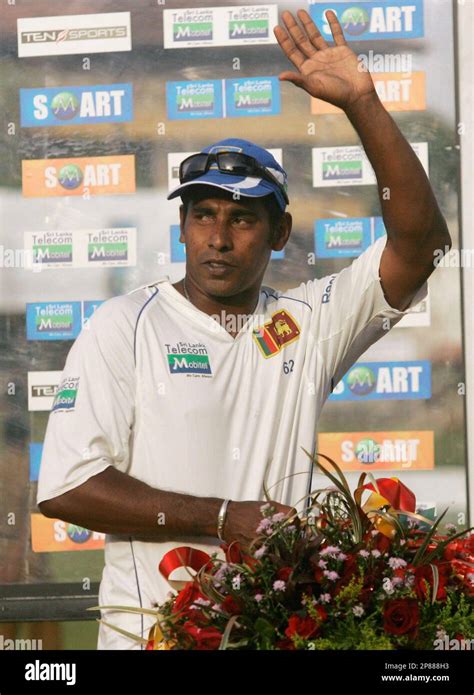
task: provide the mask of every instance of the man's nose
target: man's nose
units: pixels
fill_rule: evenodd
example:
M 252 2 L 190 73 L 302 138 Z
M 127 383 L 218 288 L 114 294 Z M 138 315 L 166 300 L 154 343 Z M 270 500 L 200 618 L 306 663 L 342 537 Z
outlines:
M 231 228 L 229 219 L 223 216 L 216 216 L 209 239 L 209 245 L 210 245 L 216 248 L 228 248 L 232 246 Z

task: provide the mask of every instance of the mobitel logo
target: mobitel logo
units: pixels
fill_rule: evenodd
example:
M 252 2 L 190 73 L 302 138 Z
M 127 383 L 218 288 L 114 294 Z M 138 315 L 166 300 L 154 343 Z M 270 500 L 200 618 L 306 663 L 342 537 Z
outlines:
M 20 89 L 21 127 L 80 125 L 90 123 L 101 123 L 124 122 L 132 120 L 133 116 L 132 107 L 132 84 L 120 84 L 89 86 L 85 87 L 71 86 L 55 88 Z
M 43 197 L 73 195 L 86 197 L 88 195 L 123 194 L 135 192 L 135 162 L 134 155 L 115 155 L 117 156 L 62 159 L 32 160 L 22 160 L 22 173 L 23 193 L 24 197 Z
M 118 231 L 107 230 L 89 234 L 88 247 L 88 261 L 91 263 L 110 261 L 127 261 L 128 257 L 129 241 L 129 234 Z
M 280 112 L 280 95 L 278 78 L 270 77 L 258 77 L 228 81 L 227 90 L 227 95 L 232 89 L 232 100 L 228 100 L 228 116 L 276 114 Z
M 131 50 L 131 39 L 130 12 L 111 13 L 23 18 L 17 20 L 18 42 L 18 57 L 24 57 L 69 54 L 84 54 Z

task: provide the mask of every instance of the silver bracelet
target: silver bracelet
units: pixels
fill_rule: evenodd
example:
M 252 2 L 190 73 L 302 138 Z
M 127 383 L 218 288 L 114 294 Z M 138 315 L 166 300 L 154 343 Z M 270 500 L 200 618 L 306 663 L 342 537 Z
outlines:
M 231 500 L 229 499 L 225 499 L 222 504 L 219 511 L 218 515 L 217 526 L 217 535 L 220 540 L 225 541 L 222 535 L 227 514 L 227 509 L 228 505 Z

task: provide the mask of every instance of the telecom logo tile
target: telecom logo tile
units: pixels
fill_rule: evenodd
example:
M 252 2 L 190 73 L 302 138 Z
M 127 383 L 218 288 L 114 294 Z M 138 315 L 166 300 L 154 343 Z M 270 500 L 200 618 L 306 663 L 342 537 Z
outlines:
M 206 118 L 221 118 L 223 114 L 222 103 L 222 81 L 218 80 L 208 80 L 210 81 L 178 82 L 167 82 L 166 87 L 168 119 L 172 120 L 181 119 Z
M 327 218 L 317 220 L 314 225 L 314 229 L 316 256 L 320 258 L 342 258 L 357 257 L 381 236 L 387 234 L 381 217 L 368 217 L 366 218 Z
M 89 300 L 87 301 L 63 302 L 39 302 L 26 304 L 26 324 L 27 340 L 39 340 L 43 341 L 62 340 L 73 340 L 78 336 L 83 326 L 102 302 L 102 300 L 95 301 Z
M 397 2 L 361 2 L 349 3 L 345 2 L 323 3 L 314 3 L 310 5 L 310 15 L 320 30 L 323 37 L 332 39 L 330 28 L 324 13 L 329 9 L 334 11 L 343 29 L 346 40 L 351 41 L 367 41 L 393 39 L 409 39 L 422 38 L 424 33 L 423 0 L 413 0 L 409 3 Z
M 318 433 L 318 449 L 322 451 L 329 457 L 337 461 L 343 470 L 348 471 L 414 470 L 434 470 L 434 432 L 430 430 L 419 431 L 337 432 Z M 321 461 L 322 465 L 329 468 L 325 461 Z
M 281 112 L 280 85 L 277 77 L 252 77 L 235 79 L 219 80 L 176 82 L 167 82 L 166 86 L 167 114 L 169 120 L 204 118 L 222 118 L 229 117 L 275 115 Z
M 372 73 L 375 88 L 380 99 L 387 110 L 392 112 L 411 111 L 421 111 L 426 110 L 426 73 L 420 71 L 405 75 L 401 73 Z M 343 110 L 325 101 L 311 97 L 311 113 L 316 115 L 337 114 L 344 114 Z
M 39 302 L 26 304 L 26 316 L 27 340 L 56 340 L 73 339 L 78 335 L 81 328 L 81 302 Z
M 320 187 L 366 185 L 376 185 L 376 177 L 371 165 L 362 147 L 357 146 L 347 146 L 312 148 L 313 186 Z M 428 144 L 424 142 L 410 144 L 423 166 L 428 176 Z
M 106 123 L 127 122 L 133 120 L 133 98 L 132 85 L 128 83 L 119 84 L 84 86 L 68 86 L 53 88 L 20 89 L 21 127 L 61 126 Z
M 66 377 L 60 383 L 57 390 L 52 407 L 52 411 L 56 412 L 63 411 L 74 411 L 79 385 L 80 377 Z
M 280 102 L 280 89 L 278 77 L 269 77 L 267 78 L 245 78 L 227 81 L 226 95 L 227 111 L 227 117 L 269 115 L 279 114 L 281 109 Z
M 41 514 L 33 513 L 31 516 L 31 533 L 32 551 L 40 553 L 49 552 L 98 550 L 102 550 L 105 545 L 105 534 L 101 532 L 91 531 L 75 524 L 60 520 L 48 518 Z
M 30 232 L 25 232 L 24 246 L 32 258 L 32 270 L 38 270 L 70 267 L 75 268 L 94 268 L 132 266 L 136 265 L 136 228 L 130 227 L 92 230 L 88 229 Z
M 130 12 L 112 12 L 108 13 L 21 18 L 17 19 L 18 51 L 18 58 L 27 57 L 57 55 L 87 54 L 120 51 L 130 51 L 132 47 L 131 38 Z
M 431 362 L 425 360 L 421 361 L 381 362 L 356 363 L 344 376 L 334 388 L 328 399 L 336 401 L 391 400 L 404 400 L 427 399 L 431 398 Z
M 35 160 L 22 160 L 22 175 L 23 197 L 79 196 L 135 193 L 135 155 L 116 155 L 114 156 L 70 158 Z
M 272 5 L 257 5 L 171 9 L 163 11 L 164 39 L 164 48 L 180 48 L 258 44 L 273 44 L 277 42 L 272 29 L 278 22 L 278 9 L 276 4 Z

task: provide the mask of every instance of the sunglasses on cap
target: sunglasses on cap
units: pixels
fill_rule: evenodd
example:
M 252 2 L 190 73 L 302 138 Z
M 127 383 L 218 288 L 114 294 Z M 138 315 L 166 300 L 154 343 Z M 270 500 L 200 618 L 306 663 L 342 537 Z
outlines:
M 182 161 L 179 167 L 179 177 L 180 183 L 185 183 L 203 175 L 210 169 L 211 165 L 216 164 L 218 169 L 222 173 L 237 176 L 258 176 L 273 183 L 278 187 L 282 194 L 286 203 L 290 204 L 284 184 L 277 179 L 267 168 L 259 164 L 255 158 L 249 155 L 237 152 L 226 151 L 215 153 L 200 153 L 194 154 Z

